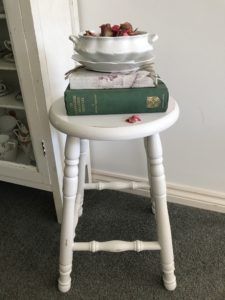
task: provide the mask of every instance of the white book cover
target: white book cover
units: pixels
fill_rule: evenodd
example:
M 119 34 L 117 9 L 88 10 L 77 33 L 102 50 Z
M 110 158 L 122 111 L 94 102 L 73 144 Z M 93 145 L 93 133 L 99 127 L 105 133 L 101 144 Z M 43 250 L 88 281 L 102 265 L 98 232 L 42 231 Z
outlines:
M 68 72 L 69 73 L 65 74 L 69 76 L 70 89 L 99 89 L 122 88 L 127 88 L 150 87 L 154 87 L 156 82 L 155 83 L 156 77 L 155 72 L 152 65 L 148 70 L 142 69 L 136 71 L 132 71 L 125 73 L 116 72 L 110 73 L 104 73 L 88 70 L 82 67 L 77 68 Z

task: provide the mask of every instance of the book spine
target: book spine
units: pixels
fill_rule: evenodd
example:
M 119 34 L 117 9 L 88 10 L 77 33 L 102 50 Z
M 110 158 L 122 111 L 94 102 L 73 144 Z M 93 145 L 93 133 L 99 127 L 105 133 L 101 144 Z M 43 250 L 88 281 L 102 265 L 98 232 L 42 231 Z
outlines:
M 126 89 L 114 89 L 100 90 L 102 89 L 94 90 L 73 90 L 67 89 L 65 92 L 65 104 L 68 115 L 90 115 L 113 114 L 143 113 L 164 112 L 167 110 L 168 105 L 168 101 L 169 95 L 168 90 L 164 84 L 156 87 L 144 88 L 138 88 L 134 89 L 130 88 Z

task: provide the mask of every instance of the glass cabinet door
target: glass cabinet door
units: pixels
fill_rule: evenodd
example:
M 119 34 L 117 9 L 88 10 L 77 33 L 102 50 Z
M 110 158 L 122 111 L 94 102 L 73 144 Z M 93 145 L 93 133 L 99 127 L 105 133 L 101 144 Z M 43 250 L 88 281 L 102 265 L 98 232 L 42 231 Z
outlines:
M 33 152 L 32 142 L 23 101 L 23 96 L 21 91 L 16 67 L 13 50 L 5 15 L 3 3 L 0 0 L 0 161 L 7 161 L 22 164 L 34 166 L 36 165 L 34 151 Z

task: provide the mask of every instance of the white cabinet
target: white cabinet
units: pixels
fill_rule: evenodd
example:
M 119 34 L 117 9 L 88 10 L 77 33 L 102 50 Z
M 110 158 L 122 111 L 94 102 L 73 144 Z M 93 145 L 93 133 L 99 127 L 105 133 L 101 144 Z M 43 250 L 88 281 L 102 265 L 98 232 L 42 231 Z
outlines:
M 73 49 L 68 37 L 72 32 L 71 21 L 71 7 L 74 3 L 73 1 L 57 0 L 46 1 L 38 0 L 3 0 L 5 13 L 0 13 L 0 41 L 11 40 L 15 63 L 8 62 L 4 57 L 0 58 L 0 78 L 9 84 L 13 88 L 14 92 L 4 97 L 0 97 L 0 114 L 13 114 L 27 124 L 30 132 L 35 160 L 30 160 L 20 146 L 15 161 L 8 161 L 0 160 L 0 180 L 37 188 L 53 192 L 58 220 L 60 223 L 61 219 L 62 204 L 61 197 L 62 168 L 63 168 L 62 154 L 64 146 L 64 136 L 59 136 L 49 124 L 48 114 L 48 110 L 52 102 L 62 95 L 68 83 L 64 78 L 65 72 L 72 68 L 74 64 L 71 58 Z M 15 94 L 18 89 L 21 90 L 23 101 L 19 101 L 15 99 Z

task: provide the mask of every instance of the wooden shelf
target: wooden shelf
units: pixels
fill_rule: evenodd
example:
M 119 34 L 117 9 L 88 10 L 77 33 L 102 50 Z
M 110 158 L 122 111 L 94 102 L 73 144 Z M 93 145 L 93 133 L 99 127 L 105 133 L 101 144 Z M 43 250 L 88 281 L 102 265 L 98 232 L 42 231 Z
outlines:
M 0 107 L 5 108 L 21 110 L 24 110 L 24 105 L 22 101 L 19 101 L 15 99 L 15 97 L 17 93 L 18 92 L 14 92 L 14 93 L 1 97 L 0 98 Z
M 0 59 L 0 70 L 7 70 L 12 71 L 16 70 L 16 68 L 15 63 L 8 62 L 1 58 Z

